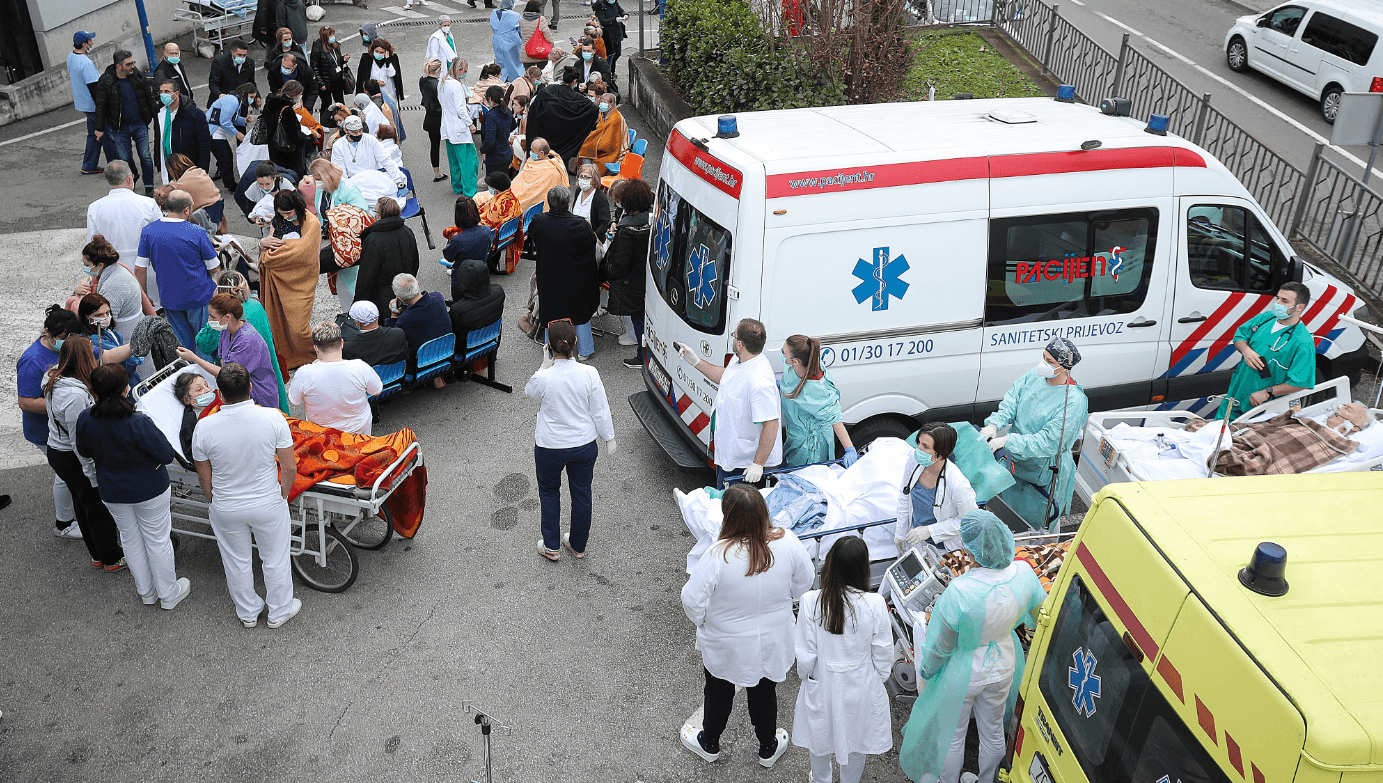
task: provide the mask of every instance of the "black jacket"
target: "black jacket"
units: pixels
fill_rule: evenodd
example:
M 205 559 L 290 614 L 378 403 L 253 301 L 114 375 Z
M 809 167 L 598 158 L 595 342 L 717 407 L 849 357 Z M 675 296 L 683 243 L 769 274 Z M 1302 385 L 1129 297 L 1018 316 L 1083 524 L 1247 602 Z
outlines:
M 441 107 L 438 95 L 438 77 L 424 76 L 419 79 L 420 100 L 425 112 L 423 123 L 424 130 L 430 133 L 440 133 Z
M 606 192 L 599 187 L 598 181 L 592 186 L 597 189 L 592 198 L 592 204 L 590 214 L 590 222 L 598 240 L 603 242 L 612 222 L 612 212 L 611 203 Z M 573 206 L 581 194 L 579 186 L 574 186 L 570 189 Z
M 275 40 L 274 34 L 277 29 L 277 0 L 258 0 L 256 12 L 252 24 L 252 35 L 255 41 L 265 44 L 272 44 Z
M 304 99 L 318 92 L 317 80 L 307 59 L 299 56 L 293 77 L 285 76 L 281 71 L 281 59 L 268 69 L 267 74 L 268 87 L 271 94 L 278 92 L 288 80 L 298 80 L 304 88 Z
M 367 51 L 358 64 L 355 93 L 366 93 L 365 84 L 369 79 L 371 66 L 375 61 L 372 52 Z M 402 104 L 405 98 L 401 76 L 402 70 L 397 54 L 392 54 L 381 63 L 385 65 L 392 65 L 395 73 L 392 78 L 395 88 L 397 101 Z
M 564 162 L 569 161 L 578 154 L 584 141 L 597 124 L 600 111 L 586 96 L 562 84 L 553 84 L 545 87 L 534 96 L 528 110 L 526 129 L 526 136 L 530 149 L 534 139 L 542 138 L 548 141 L 552 151 L 561 157 Z
M 255 66 L 247 51 L 245 62 L 237 69 L 233 62 L 233 56 L 228 51 L 213 60 L 208 81 L 209 91 L 208 106 L 223 94 L 232 93 L 242 84 L 256 84 Z
M 603 32 L 602 36 L 606 44 L 607 54 L 612 52 L 616 53 L 620 52 L 622 40 L 628 37 L 624 25 L 620 18 L 627 14 L 616 0 L 605 2 L 597 0 L 592 4 L 592 10 Z
M 182 105 L 173 117 L 171 127 L 171 149 L 173 153 L 180 153 L 190 158 L 198 167 L 209 171 L 211 158 L 211 137 L 206 116 L 198 107 L 190 105 Z M 163 149 L 162 127 L 156 117 L 152 125 L 149 139 L 155 169 L 162 167 Z M 162 105 L 157 112 L 161 114 Z
M 490 273 L 484 261 L 471 259 L 462 261 L 453 268 L 451 289 L 454 300 L 449 309 L 453 330 L 457 336 L 457 353 L 465 346 L 465 338 L 468 331 L 489 325 L 502 317 L 505 299 L 505 293 L 501 286 L 490 282 Z
M 601 278 L 609 282 L 608 313 L 619 316 L 636 316 L 643 313 L 646 284 L 646 270 L 650 232 L 648 212 L 636 215 L 624 216 L 617 227 L 615 235 L 601 265 Z
M 277 165 L 294 171 L 294 182 L 307 172 L 298 170 L 304 167 L 301 152 L 304 139 L 301 130 L 299 118 L 291 101 L 279 95 L 271 95 L 265 102 L 259 122 L 264 123 L 269 151 L 270 160 Z M 298 144 L 293 150 L 276 150 L 272 142 L 273 136 L 280 122 L 285 125 L 288 138 L 295 140 Z
M 608 61 L 597 54 L 593 54 L 593 58 L 590 62 L 590 72 L 599 72 L 602 76 L 608 91 L 617 93 L 615 76 L 611 71 Z M 578 70 L 578 85 L 587 84 L 586 72 L 586 61 L 579 57 L 576 66 Z
M 269 47 L 266 53 L 264 67 L 268 71 L 278 67 L 278 61 L 284 54 L 293 53 L 300 63 L 309 63 L 309 59 L 303 48 L 296 42 L 292 43 L 289 49 L 285 50 L 276 39 Z
M 179 72 L 180 64 L 177 68 L 166 60 L 161 61 L 151 74 L 151 83 L 156 91 L 159 83 L 165 79 L 172 81 L 174 86 L 181 95 L 183 104 L 195 104 L 195 100 L 189 85 Z M 184 67 L 182 73 L 186 73 Z
M 389 314 L 389 303 L 394 297 L 392 282 L 396 275 L 406 273 L 416 275 L 419 269 L 419 258 L 415 236 L 401 216 L 390 216 L 382 219 L 364 229 L 361 235 L 362 247 L 359 262 L 354 301 L 371 300 L 382 314 Z
M 540 315 L 540 322 L 545 324 L 555 320 L 570 319 L 575 326 L 587 323 L 598 306 L 600 283 L 595 254 L 596 237 L 590 225 L 582 218 L 565 210 L 561 212 L 551 211 L 534 216 L 527 233 L 534 243 Z
M 486 112 L 482 124 L 482 132 L 480 150 L 484 157 L 484 162 L 487 170 L 506 168 L 514 155 L 508 139 L 515 125 L 513 114 L 505 106 L 501 105 Z
M 276 28 L 287 28 L 291 30 L 295 42 L 304 43 L 308 40 L 308 20 L 306 16 L 306 5 L 304 0 L 277 0 Z
M 318 39 L 313 45 L 309 60 L 310 65 L 319 88 L 325 91 L 339 84 L 344 94 L 346 87 L 349 83 L 349 71 L 343 54 L 338 44 L 333 52 Z
M 406 336 L 400 328 L 380 326 L 365 332 L 360 331 L 357 325 L 346 314 L 339 317 L 344 342 L 342 353 L 343 359 L 358 359 L 372 366 L 384 366 L 409 359 L 409 348 Z
M 121 80 L 116 75 L 116 68 L 112 64 L 99 79 L 91 91 L 96 110 L 95 129 L 99 131 L 118 130 L 126 125 L 142 124 L 147 126 L 154 116 L 155 101 L 150 83 L 143 73 L 137 70 L 127 78 L 134 89 L 136 101 L 140 107 L 141 116 L 137 119 L 124 117 L 119 84 Z

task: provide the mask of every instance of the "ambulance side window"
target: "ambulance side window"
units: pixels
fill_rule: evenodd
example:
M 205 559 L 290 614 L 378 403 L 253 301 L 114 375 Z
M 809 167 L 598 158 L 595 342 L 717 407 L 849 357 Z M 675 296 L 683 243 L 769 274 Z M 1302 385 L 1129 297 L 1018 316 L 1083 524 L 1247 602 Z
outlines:
M 991 222 L 988 293 L 985 317 L 986 325 L 1025 323 L 1074 317 L 1109 315 L 1135 312 L 1145 299 L 1153 267 L 1158 211 L 1152 207 L 997 219 Z
M 649 258 L 655 286 L 672 311 L 686 323 L 705 333 L 722 334 L 725 329 L 726 306 L 725 293 L 729 273 L 732 234 L 693 207 L 664 182 L 660 186 L 657 203 L 657 219 L 653 229 Z
M 1256 217 L 1240 206 L 1198 204 L 1189 209 L 1187 215 L 1187 265 L 1192 284 L 1199 288 L 1260 293 L 1271 293 L 1274 270 L 1282 268 L 1285 258 Z
M 1130 780 L 1151 783 L 1165 779 L 1182 783 L 1230 783 L 1230 779 L 1203 747 L 1193 732 L 1178 715 L 1167 700 L 1154 688 L 1149 688 L 1142 704 L 1134 732 L 1135 737 L 1141 738 L 1141 747 L 1129 750 L 1133 760 L 1134 773 Z

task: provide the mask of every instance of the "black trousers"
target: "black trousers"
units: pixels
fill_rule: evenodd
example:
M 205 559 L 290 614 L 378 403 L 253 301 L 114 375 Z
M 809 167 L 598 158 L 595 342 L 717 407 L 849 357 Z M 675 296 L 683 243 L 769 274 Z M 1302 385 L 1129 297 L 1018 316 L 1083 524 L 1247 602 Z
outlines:
M 718 744 L 732 711 L 735 686 L 729 682 L 716 677 L 702 667 L 705 675 L 703 728 L 707 745 L 713 747 Z M 749 713 L 761 750 L 776 748 L 777 710 L 776 683 L 764 677 L 757 685 L 746 689 Z
M 230 147 L 229 141 L 222 139 L 213 139 L 211 151 L 217 165 L 218 170 L 221 175 L 224 187 L 232 194 L 236 191 L 238 184 L 238 179 L 234 157 Z
M 436 169 L 440 168 L 440 160 L 441 136 L 440 131 L 427 130 L 430 146 L 430 155 L 432 167 Z
M 114 565 L 123 557 L 118 528 L 100 497 L 98 489 L 92 485 L 84 473 L 79 459 L 74 452 L 49 447 L 46 451 L 49 464 L 57 475 L 67 484 L 72 496 L 76 522 L 80 524 L 84 541 L 92 560 L 108 565 Z
M 320 121 L 324 128 L 331 129 L 337 127 L 335 119 L 327 109 L 334 103 L 344 103 L 344 82 L 339 80 L 332 84 L 321 88 L 320 96 L 322 102 L 320 114 Z

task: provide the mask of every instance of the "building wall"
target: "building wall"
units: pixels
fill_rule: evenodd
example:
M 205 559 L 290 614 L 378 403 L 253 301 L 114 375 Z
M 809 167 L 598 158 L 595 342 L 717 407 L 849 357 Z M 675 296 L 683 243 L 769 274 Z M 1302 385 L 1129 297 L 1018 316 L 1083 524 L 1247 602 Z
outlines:
M 36 32 L 36 38 L 45 69 L 65 68 L 66 55 L 72 49 L 72 35 L 81 29 L 95 33 L 98 46 L 105 50 L 105 44 L 114 43 L 116 48 L 132 51 L 142 68 L 150 67 L 145 53 L 135 0 L 26 0 Z M 182 5 L 174 0 L 144 0 L 151 32 L 156 46 L 191 31 L 191 24 L 173 20 L 173 11 Z M 100 70 L 111 63 L 108 55 L 99 60 L 92 56 Z

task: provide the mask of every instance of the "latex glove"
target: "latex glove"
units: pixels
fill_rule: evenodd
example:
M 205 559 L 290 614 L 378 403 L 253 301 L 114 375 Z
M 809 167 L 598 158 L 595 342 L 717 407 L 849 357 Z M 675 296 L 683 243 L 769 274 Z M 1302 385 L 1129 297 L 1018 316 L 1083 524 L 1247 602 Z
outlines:
M 852 447 L 846 449 L 842 458 L 843 464 L 847 469 L 858 461 L 859 456 L 856 450 Z
M 930 539 L 930 526 L 922 525 L 911 528 L 906 539 L 907 543 L 913 545 L 920 545 Z
M 1002 436 L 994 438 L 988 442 L 988 444 L 992 452 L 996 452 L 1004 447 L 1008 436 Z
M 979 434 L 982 440 L 989 441 L 996 437 L 997 433 L 997 428 L 992 425 L 987 425 L 980 429 Z
M 903 554 L 908 550 L 908 546 L 906 540 L 902 538 L 895 538 L 894 541 L 899 555 Z
M 545 370 L 550 368 L 554 365 L 554 360 L 547 345 L 544 345 L 543 350 L 543 361 L 540 367 L 541 370 Z
M 606 442 L 607 450 L 607 456 L 612 456 L 616 454 L 617 450 L 617 440 L 613 438 Z
M 743 477 L 745 481 L 752 484 L 756 484 L 762 479 L 763 473 L 763 466 L 753 462 L 744 472 Z
M 699 356 L 695 353 L 691 347 L 683 343 L 674 343 L 674 347 L 681 357 L 689 364 L 695 367 L 699 362 Z

